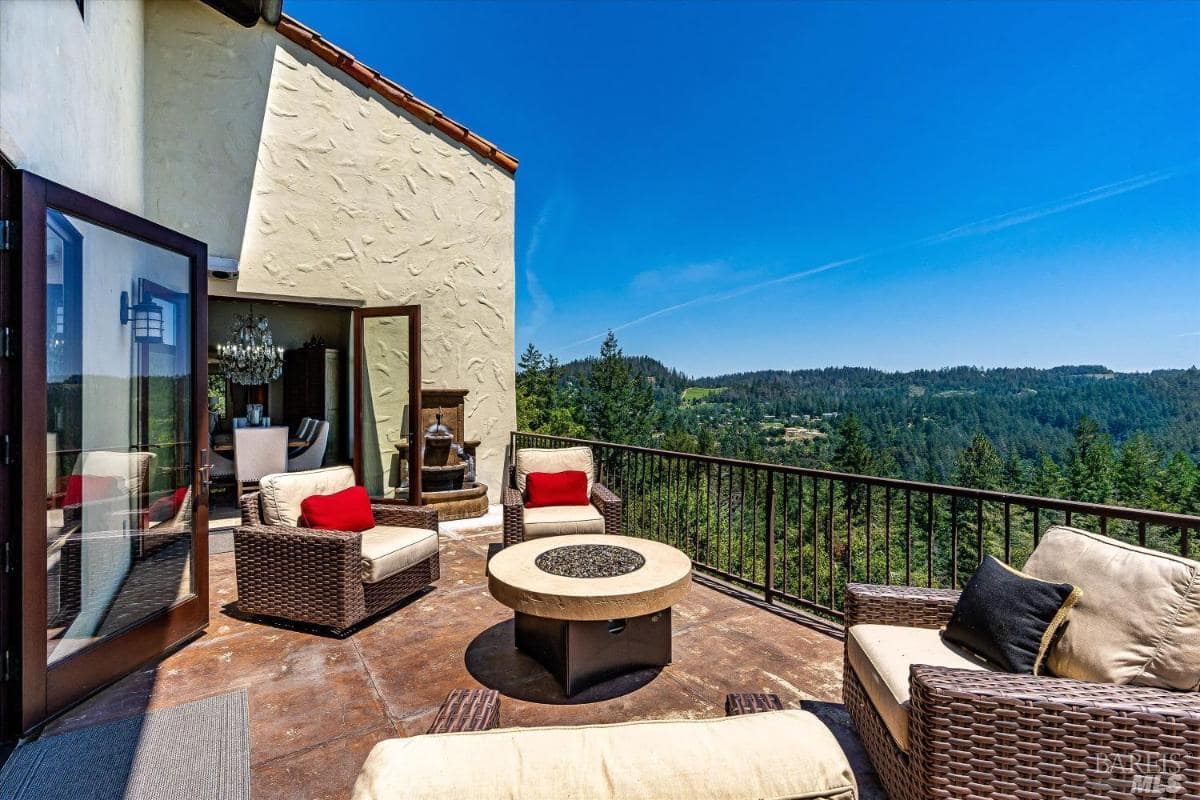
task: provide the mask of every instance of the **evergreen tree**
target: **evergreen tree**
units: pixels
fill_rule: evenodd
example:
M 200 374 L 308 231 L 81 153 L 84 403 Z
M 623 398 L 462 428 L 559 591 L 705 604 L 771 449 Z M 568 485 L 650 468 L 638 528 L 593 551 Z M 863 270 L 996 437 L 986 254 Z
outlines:
M 1127 439 L 1121 448 L 1120 457 L 1116 467 L 1116 499 L 1123 505 L 1141 508 L 1154 508 L 1161 461 L 1161 455 L 1146 434 L 1137 432 Z
M 1005 462 L 1004 469 L 1005 486 L 1009 492 L 1020 493 L 1024 491 L 1028 480 L 1026 464 L 1019 456 L 1015 448 L 1009 447 Z
M 1197 467 L 1184 451 L 1176 451 L 1168 461 L 1162 472 L 1160 484 L 1161 506 L 1164 510 L 1181 513 L 1188 513 L 1193 502 L 1196 485 L 1200 480 Z
M 1035 463 L 1029 480 L 1028 493 L 1037 497 L 1059 498 L 1063 496 L 1065 486 L 1061 471 L 1055 461 L 1046 452 L 1042 451 Z
M 959 485 L 986 490 L 998 491 L 1004 487 L 1004 465 L 998 452 L 989 439 L 984 434 L 976 434 L 969 445 L 959 455 L 956 466 L 956 481 Z
M 1115 468 L 1113 445 L 1110 437 L 1101 430 L 1097 421 L 1086 415 L 1079 419 L 1074 432 L 1074 440 L 1068 452 L 1067 463 L 1067 488 L 1072 499 L 1084 502 L 1104 504 L 1112 501 Z
M 833 466 L 835 470 L 846 473 L 867 475 L 872 473 L 875 461 L 873 452 L 868 444 L 861 424 L 855 414 L 851 413 L 844 417 L 837 431 L 837 439 L 833 456 Z
M 648 443 L 655 428 L 655 406 L 653 389 L 649 381 L 639 374 L 633 374 L 613 332 L 609 331 L 601 346 L 599 359 L 594 362 L 586 378 L 584 391 L 581 397 L 586 424 L 594 437 L 602 441 L 639 445 Z
M 576 403 L 571 389 L 562 384 L 562 369 L 554 356 L 544 356 L 531 342 L 519 359 L 516 380 L 517 421 L 519 430 L 558 436 L 577 437 L 585 435 L 587 430 L 576 420 Z

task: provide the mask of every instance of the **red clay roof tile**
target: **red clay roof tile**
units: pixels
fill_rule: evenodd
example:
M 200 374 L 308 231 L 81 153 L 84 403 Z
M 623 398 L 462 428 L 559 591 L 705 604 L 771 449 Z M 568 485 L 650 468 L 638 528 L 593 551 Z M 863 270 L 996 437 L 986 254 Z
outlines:
M 281 35 L 339 69 L 365 87 L 377 92 L 385 99 L 467 147 L 510 173 L 515 173 L 519 162 L 515 157 L 501 150 L 492 143 L 453 120 L 414 96 L 409 91 L 357 60 L 352 55 L 324 39 L 320 35 L 289 16 L 283 15 L 275 28 Z

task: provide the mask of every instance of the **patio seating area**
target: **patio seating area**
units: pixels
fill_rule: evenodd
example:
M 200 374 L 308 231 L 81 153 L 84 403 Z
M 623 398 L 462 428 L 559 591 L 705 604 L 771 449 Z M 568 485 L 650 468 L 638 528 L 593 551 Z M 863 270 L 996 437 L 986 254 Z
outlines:
M 513 612 L 490 597 L 485 576 L 486 559 L 501 541 L 501 528 L 493 518 L 481 527 L 475 519 L 441 525 L 440 579 L 432 590 L 419 593 L 389 613 L 341 639 L 312 629 L 265 624 L 238 611 L 233 552 L 210 556 L 211 618 L 206 633 L 170 656 L 127 677 L 49 725 L 45 733 L 51 735 L 244 688 L 249 696 L 253 798 L 295 797 L 299 786 L 311 798 L 347 798 L 372 746 L 387 738 L 422 734 L 430 727 L 444 698 L 455 688 L 493 687 L 503 696 L 500 724 L 506 727 L 611 723 L 638 719 L 723 718 L 726 693 L 769 692 L 779 695 L 785 707 L 810 709 L 835 732 L 854 767 L 863 798 L 882 797 L 841 704 L 843 642 L 831 628 L 826 632 L 698 580 L 674 610 L 674 662 L 663 671 L 643 670 L 603 683 L 567 699 L 552 675 L 513 647 Z

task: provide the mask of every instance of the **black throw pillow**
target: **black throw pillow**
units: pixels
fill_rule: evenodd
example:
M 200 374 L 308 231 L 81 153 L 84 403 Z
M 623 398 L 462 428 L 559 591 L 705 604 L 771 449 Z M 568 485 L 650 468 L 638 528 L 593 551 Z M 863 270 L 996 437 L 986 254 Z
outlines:
M 1014 673 L 1039 674 L 1044 658 L 1057 631 L 1066 620 L 1067 614 L 1079 599 L 1080 591 L 1072 585 L 1046 582 L 1022 573 L 987 555 L 963 590 L 943 635 L 945 640 L 959 645 L 1005 670 Z

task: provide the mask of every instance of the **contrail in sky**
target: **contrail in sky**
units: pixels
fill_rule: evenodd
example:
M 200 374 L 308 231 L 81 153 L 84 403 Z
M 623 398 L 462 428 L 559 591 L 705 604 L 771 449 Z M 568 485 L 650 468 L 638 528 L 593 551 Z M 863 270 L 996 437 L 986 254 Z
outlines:
M 728 300 L 778 285 L 806 278 L 814 275 L 865 261 L 871 258 L 910 248 L 933 245 L 968 237 L 983 235 L 1026 223 L 1150 186 L 1182 174 L 1188 168 L 1170 168 L 1141 174 L 1039 205 L 1028 206 L 974 221 L 928 236 L 875 250 L 848 258 L 829 262 L 731 290 L 706 294 L 661 308 L 617 325 L 598 333 L 556 348 L 559 352 L 572 349 L 603 338 L 609 330 L 617 332 L 692 306 Z

